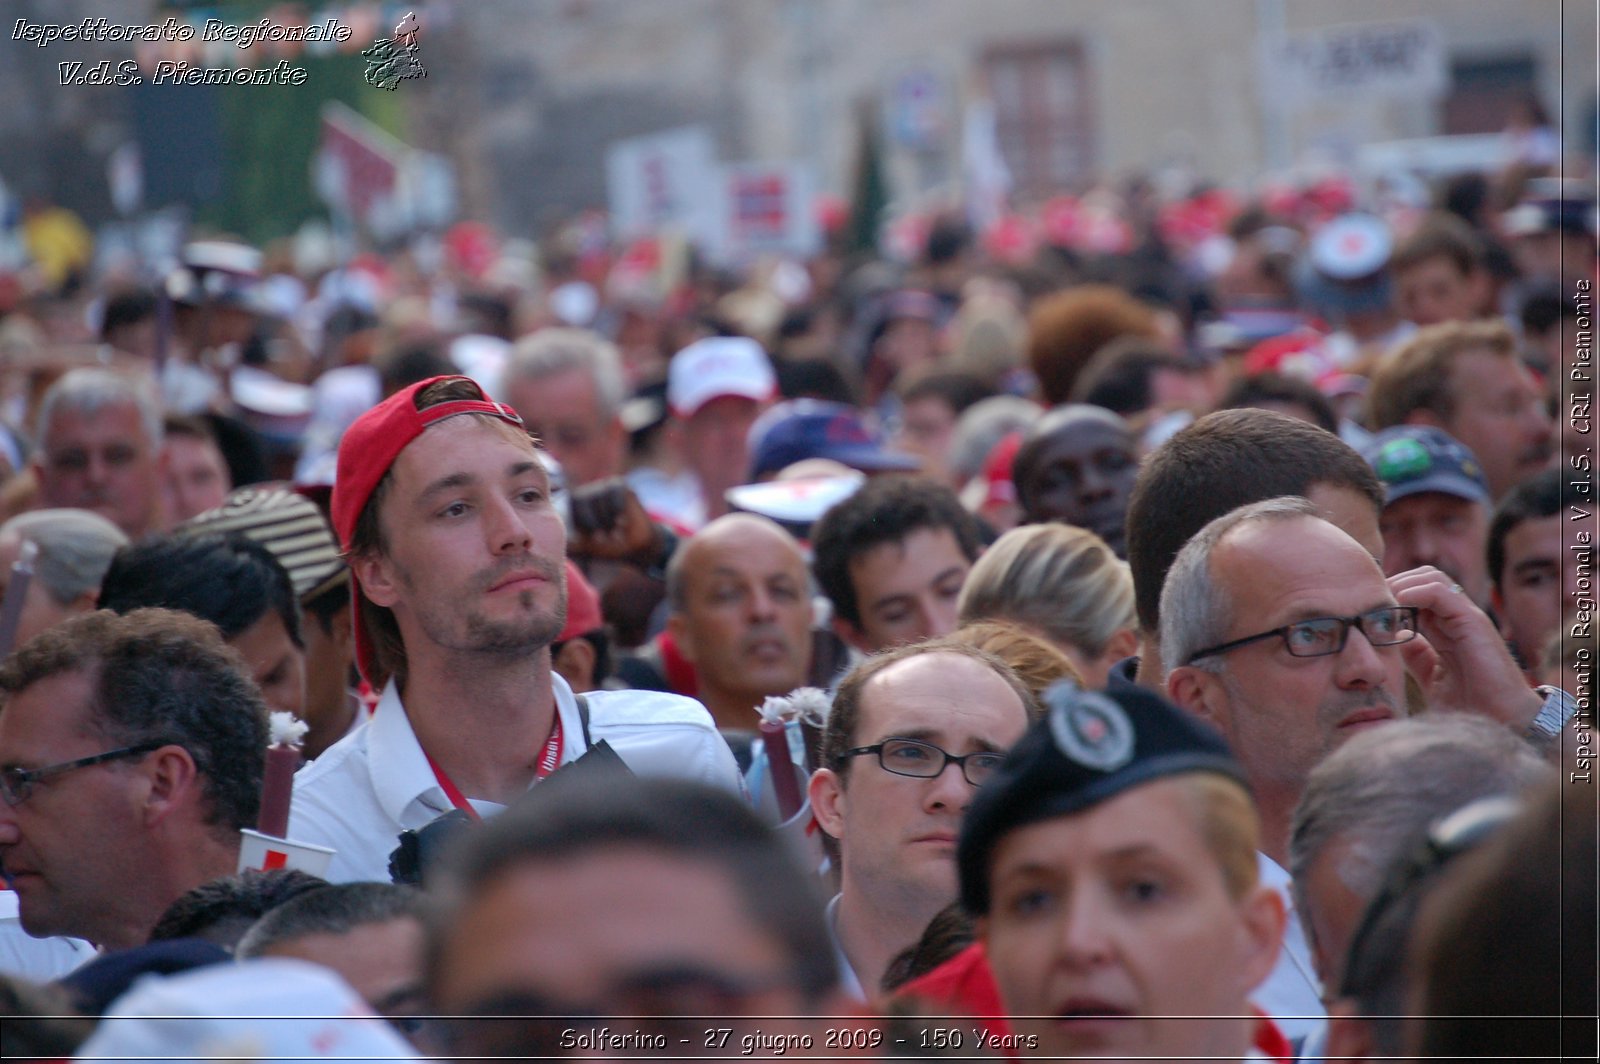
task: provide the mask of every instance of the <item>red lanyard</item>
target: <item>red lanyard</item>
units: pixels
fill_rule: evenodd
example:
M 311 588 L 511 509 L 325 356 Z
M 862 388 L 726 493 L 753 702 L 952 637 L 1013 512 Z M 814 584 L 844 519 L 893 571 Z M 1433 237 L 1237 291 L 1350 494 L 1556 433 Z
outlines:
M 563 733 L 560 717 L 557 713 L 536 767 L 535 781 L 548 777 L 560 765 L 563 749 Z M 453 805 L 475 820 L 481 819 L 477 811 L 438 764 L 424 751 L 425 757 L 439 785 Z

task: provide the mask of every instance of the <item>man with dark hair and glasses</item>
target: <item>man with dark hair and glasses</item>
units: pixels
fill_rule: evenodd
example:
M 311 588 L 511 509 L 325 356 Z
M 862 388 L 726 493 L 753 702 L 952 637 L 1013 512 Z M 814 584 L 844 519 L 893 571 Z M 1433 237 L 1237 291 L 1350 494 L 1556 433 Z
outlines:
M 840 683 L 821 743 L 820 764 L 808 785 L 812 809 L 821 828 L 839 844 L 840 892 L 828 906 L 829 925 L 838 951 L 845 989 L 864 999 L 876 996 L 889 961 L 920 938 L 929 921 L 956 898 L 955 844 L 962 815 L 980 787 L 997 768 L 1006 750 L 1022 735 L 1035 708 L 1033 696 L 1008 666 L 991 654 L 945 637 L 882 652 L 857 665 Z
M 1372 555 L 1299 496 L 1286 496 L 1241 507 L 1210 522 L 1179 551 L 1162 591 L 1160 641 L 1169 698 L 1219 728 L 1246 772 L 1262 817 L 1262 880 L 1282 891 L 1290 913 L 1284 958 L 1257 1002 L 1286 1016 L 1316 1009 L 1317 985 L 1304 935 L 1288 896 L 1287 854 L 1291 816 L 1313 767 L 1350 736 L 1408 715 L 1407 674 L 1412 674 L 1428 710 L 1474 712 L 1524 731 L 1534 724 L 1544 700 L 1527 686 L 1493 624 L 1450 577 L 1436 568 L 1423 567 L 1385 577 Z M 1312 1033 L 1289 1022 L 1291 1037 Z
M 241 828 L 255 825 L 267 742 L 266 709 L 240 658 L 209 623 L 175 611 L 145 609 L 119 616 L 101 610 L 75 618 L 29 641 L 0 667 L 0 864 L 18 898 L 22 927 L 32 936 L 71 935 L 113 950 L 141 945 L 166 908 L 186 891 L 236 871 Z

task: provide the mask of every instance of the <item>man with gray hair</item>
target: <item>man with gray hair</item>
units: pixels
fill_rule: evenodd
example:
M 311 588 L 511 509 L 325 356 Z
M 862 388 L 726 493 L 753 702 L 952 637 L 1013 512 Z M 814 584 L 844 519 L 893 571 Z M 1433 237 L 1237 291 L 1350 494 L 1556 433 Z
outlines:
M 590 330 L 576 328 L 547 328 L 522 339 L 513 350 L 506 375 L 506 399 L 523 418 L 527 426 L 561 464 L 569 488 L 623 474 L 627 450 L 627 435 L 619 416 L 627 393 L 620 355 L 615 346 Z
M 1431 709 L 1477 712 L 1524 730 L 1541 710 L 1541 697 L 1527 688 L 1491 621 L 1438 569 L 1423 567 L 1385 578 L 1373 556 L 1349 535 L 1321 517 L 1309 499 L 1289 495 L 1243 506 L 1210 522 L 1179 551 L 1162 589 L 1160 637 L 1169 698 L 1221 729 L 1245 769 L 1262 816 L 1262 879 L 1288 894 L 1287 855 L 1291 814 L 1315 765 L 1357 732 L 1407 716 L 1406 675 L 1409 668 Z M 1308 949 L 1292 909 L 1284 957 L 1266 988 L 1295 987 L 1290 1001 L 1261 1002 L 1276 1015 L 1314 1014 L 1320 1007 Z
M 74 614 L 94 609 L 104 575 L 116 550 L 128 543 L 127 537 L 105 517 L 83 509 L 49 509 L 23 513 L 0 525 L 0 598 L 10 583 L 13 568 L 25 543 L 31 542 L 38 548 L 33 564 L 33 577 L 21 608 L 14 644 L 18 646 Z
M 1263 812 L 1265 853 L 1279 862 L 1286 857 L 1290 817 L 1313 767 L 1359 730 L 1409 715 L 1404 689 L 1407 670 L 1415 676 L 1428 709 L 1477 713 L 1524 731 L 1532 725 L 1544 701 L 1527 687 L 1492 623 L 1444 572 L 1425 566 L 1385 578 L 1373 557 L 1349 536 L 1318 516 L 1310 501 L 1292 495 L 1245 506 L 1211 522 L 1179 552 L 1162 592 L 1161 643 L 1170 698 L 1219 726 L 1246 767 Z
M 39 485 L 39 499 L 44 506 L 88 509 L 107 517 L 132 541 L 163 528 L 161 471 L 162 419 L 155 394 L 134 379 L 102 369 L 82 368 L 69 371 L 49 388 L 40 404 L 35 440 L 37 448 L 30 463 Z
M 1527 745 L 1503 727 L 1482 719 L 1458 714 L 1421 717 L 1353 737 L 1312 771 L 1292 821 L 1289 855 L 1295 905 L 1301 915 L 1318 974 L 1330 991 L 1346 984 L 1346 959 L 1368 906 L 1378 894 L 1390 867 L 1419 845 L 1431 824 L 1476 800 L 1496 796 L 1516 796 L 1553 778 L 1554 771 Z M 1350 1026 L 1337 1040 L 1347 1045 L 1359 1039 L 1358 1055 L 1399 1056 L 1403 1047 L 1404 980 L 1398 959 L 1389 966 L 1394 1008 L 1369 998 L 1335 1010 L 1331 1027 Z

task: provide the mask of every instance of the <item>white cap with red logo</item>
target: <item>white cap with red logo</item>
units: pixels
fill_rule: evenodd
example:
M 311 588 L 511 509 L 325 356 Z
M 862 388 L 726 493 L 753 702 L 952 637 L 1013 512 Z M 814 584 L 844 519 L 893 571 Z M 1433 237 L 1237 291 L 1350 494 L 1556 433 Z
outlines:
M 746 336 L 703 338 L 680 350 L 673 358 L 669 366 L 667 398 L 671 410 L 680 417 L 689 417 L 711 400 L 725 396 L 736 396 L 764 402 L 776 394 L 777 381 L 771 362 L 759 343 Z

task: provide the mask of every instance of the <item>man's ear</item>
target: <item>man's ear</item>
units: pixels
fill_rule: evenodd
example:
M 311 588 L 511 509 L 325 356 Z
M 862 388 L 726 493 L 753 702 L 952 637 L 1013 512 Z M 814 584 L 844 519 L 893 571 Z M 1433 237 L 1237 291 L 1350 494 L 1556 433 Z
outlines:
M 553 669 L 564 678 L 575 693 L 585 693 L 594 689 L 594 673 L 597 656 L 594 646 L 584 637 L 575 637 L 565 641 L 552 662 Z
M 159 748 L 148 755 L 144 767 L 149 790 L 144 794 L 144 814 L 148 823 L 154 824 L 164 819 L 185 805 L 199 797 L 200 785 L 197 767 L 191 754 L 182 746 L 172 744 Z
M 1138 633 L 1132 628 L 1122 628 L 1113 634 L 1101 656 L 1103 661 L 1110 665 L 1137 653 L 1140 643 Z
M 1219 677 L 1214 674 L 1193 666 L 1178 666 L 1169 672 L 1166 683 L 1167 697 L 1177 706 L 1209 722 L 1220 730 L 1226 731 L 1228 715 L 1228 702 Z
M 327 628 L 328 632 L 341 656 L 348 659 L 354 656 L 353 632 L 353 614 L 351 609 L 345 608 L 337 611 L 330 617 Z
M 1497 627 L 1502 637 L 1509 640 L 1512 634 L 1509 621 L 1505 615 L 1503 597 L 1497 582 L 1491 582 L 1490 593 L 1492 616 L 1497 621 Z
M 1475 312 L 1479 315 L 1486 316 L 1493 311 L 1494 282 L 1488 269 L 1479 267 L 1472 270 L 1468 275 L 1467 282 L 1471 291 Z
M 352 573 L 359 582 L 362 594 L 375 605 L 390 609 L 399 599 L 399 587 L 387 561 L 374 551 L 351 558 L 349 562 Z
M 831 626 L 835 634 L 849 646 L 865 654 L 870 654 L 874 652 L 873 648 L 868 645 L 864 631 L 856 625 L 835 615 L 831 620 Z
M 683 658 L 692 664 L 696 663 L 693 634 L 690 626 L 682 614 L 674 612 L 669 614 L 666 620 L 665 629 Z
M 812 812 L 822 830 L 835 839 L 842 839 L 846 797 L 843 779 L 831 769 L 823 768 L 815 770 L 808 782 L 807 792 Z

